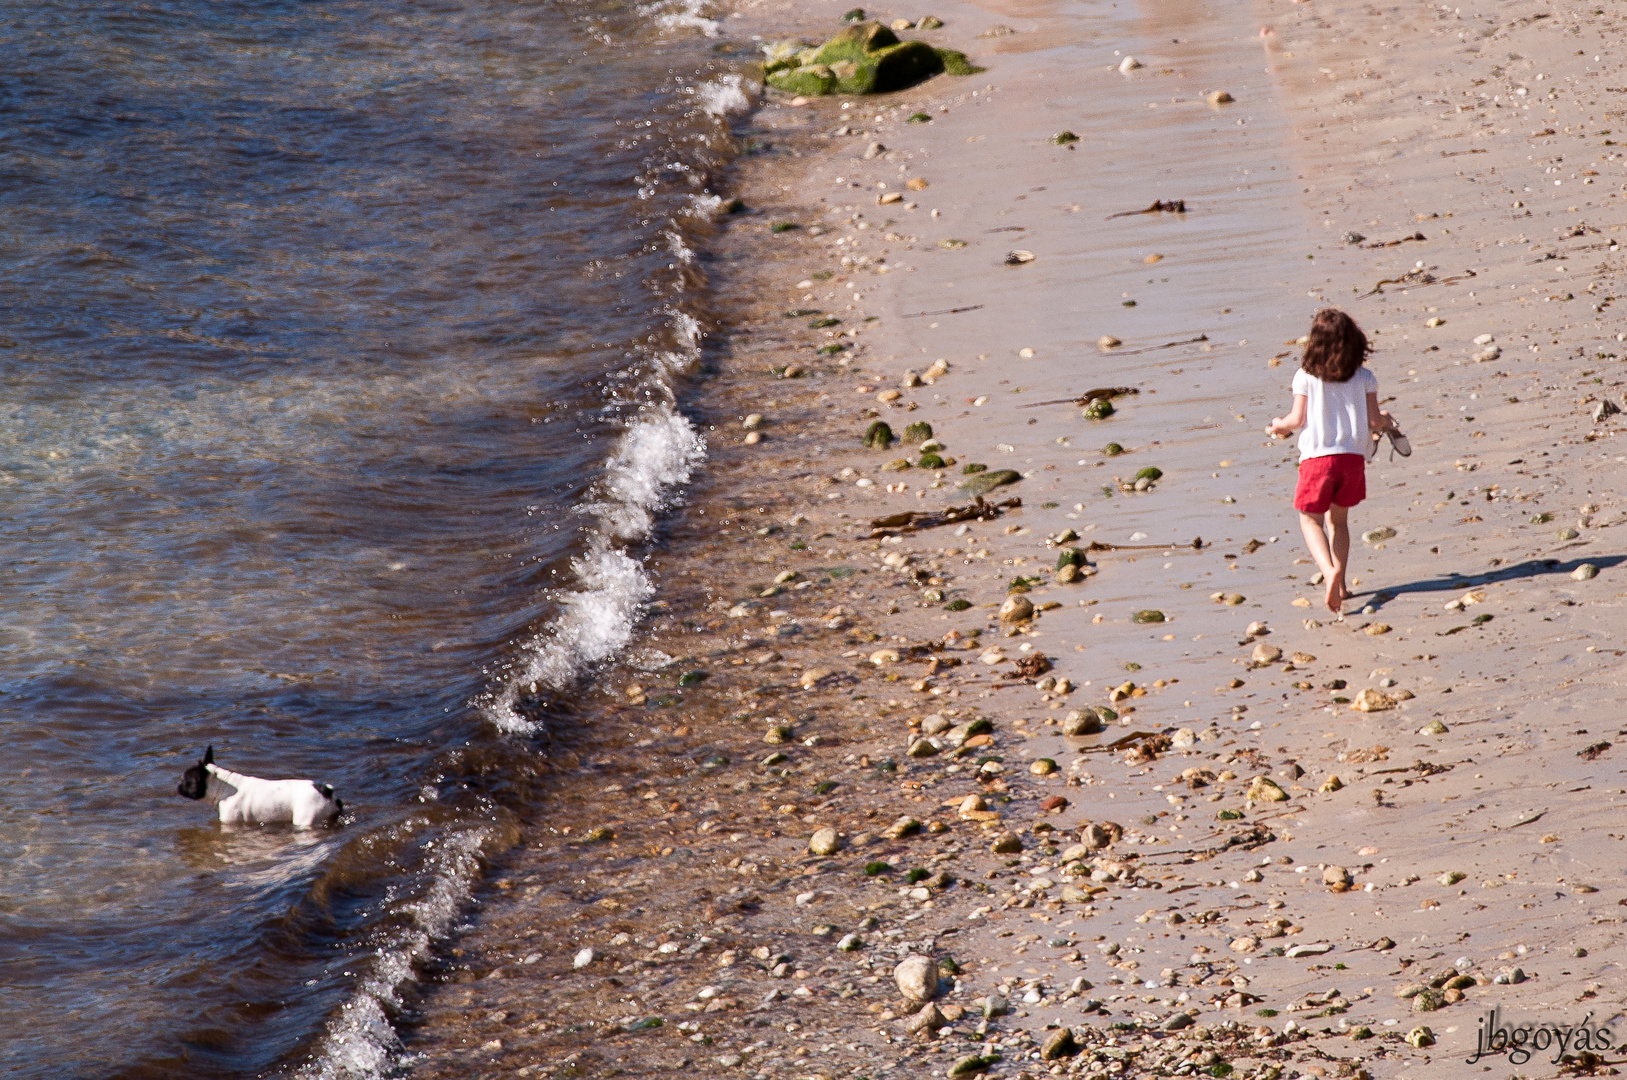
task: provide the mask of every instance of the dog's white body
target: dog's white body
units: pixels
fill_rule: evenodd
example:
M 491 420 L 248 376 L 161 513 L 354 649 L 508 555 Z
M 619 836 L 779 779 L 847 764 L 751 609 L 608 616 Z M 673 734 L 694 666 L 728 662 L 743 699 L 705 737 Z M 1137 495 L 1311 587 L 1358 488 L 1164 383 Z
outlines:
M 331 821 L 342 813 L 342 806 L 326 785 L 320 787 L 312 781 L 303 779 L 266 780 L 226 770 L 210 762 L 203 766 L 208 776 L 204 798 L 218 805 L 219 820 L 225 823 L 270 824 L 287 823 L 303 828 Z

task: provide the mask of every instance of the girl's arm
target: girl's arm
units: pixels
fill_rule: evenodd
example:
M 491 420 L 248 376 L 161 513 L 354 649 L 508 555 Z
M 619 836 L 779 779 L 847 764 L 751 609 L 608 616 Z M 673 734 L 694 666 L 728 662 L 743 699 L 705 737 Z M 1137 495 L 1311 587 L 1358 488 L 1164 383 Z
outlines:
M 1367 393 L 1366 398 L 1369 429 L 1375 433 L 1381 433 L 1396 427 L 1396 423 L 1391 415 L 1380 408 L 1377 393 Z
M 1285 438 L 1304 426 L 1306 421 L 1307 399 L 1305 395 L 1295 394 L 1293 407 L 1287 416 L 1273 419 L 1268 429 L 1268 434 L 1275 438 Z M 1369 395 L 1369 409 L 1376 408 L 1376 395 Z

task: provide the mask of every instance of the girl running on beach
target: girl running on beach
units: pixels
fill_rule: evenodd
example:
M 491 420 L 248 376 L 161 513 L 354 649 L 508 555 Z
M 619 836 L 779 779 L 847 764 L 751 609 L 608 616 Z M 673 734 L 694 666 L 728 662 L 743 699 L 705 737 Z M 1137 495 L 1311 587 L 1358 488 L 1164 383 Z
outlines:
M 1308 548 L 1325 577 L 1327 609 L 1339 615 L 1348 596 L 1345 579 L 1350 547 L 1348 511 L 1366 497 L 1364 455 L 1371 456 L 1381 434 L 1389 434 L 1394 448 L 1405 456 L 1411 451 L 1393 418 L 1379 407 L 1377 379 L 1364 363 L 1371 349 L 1365 335 L 1345 312 L 1326 308 L 1314 316 L 1301 365 L 1292 382 L 1293 408 L 1287 416 L 1273 419 L 1267 433 L 1282 439 L 1303 428 L 1299 438 L 1300 466 L 1294 501 Z

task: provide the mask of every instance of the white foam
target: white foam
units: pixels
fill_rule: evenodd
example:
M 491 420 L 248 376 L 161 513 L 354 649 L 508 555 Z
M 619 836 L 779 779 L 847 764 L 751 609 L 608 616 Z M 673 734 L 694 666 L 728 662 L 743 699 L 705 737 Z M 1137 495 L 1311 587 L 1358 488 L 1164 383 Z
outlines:
M 720 118 L 747 113 L 755 106 L 755 95 L 756 85 L 738 74 L 727 74 L 715 81 L 703 84 L 696 90 L 703 110 L 712 116 Z
M 721 32 L 721 22 L 703 14 L 710 6 L 703 0 L 671 0 L 667 2 L 649 4 L 638 9 L 640 15 L 654 20 L 658 26 L 665 30 L 688 29 L 698 30 L 708 37 L 718 37 Z
M 537 685 L 563 690 L 586 668 L 616 656 L 631 640 L 641 606 L 654 591 L 642 565 L 618 546 L 645 538 L 673 488 L 686 482 L 705 453 L 704 437 L 668 402 L 647 407 L 629 426 L 606 464 L 593 498 L 574 509 L 598 519 L 587 550 L 571 564 L 579 587 L 556 597 L 561 611 L 552 624 L 521 647 L 523 656 L 502 692 L 485 703 L 486 716 L 503 732 L 530 733 L 538 727 L 515 707 L 520 694 Z
M 389 1017 L 402 1006 L 401 987 L 414 978 L 413 963 L 427 954 L 432 940 L 443 935 L 469 899 L 479 868 L 479 851 L 490 835 L 486 830 L 477 828 L 452 833 L 432 841 L 427 869 L 429 884 L 423 896 L 398 906 L 394 914 L 407 917 L 411 924 L 397 931 L 386 944 L 375 951 L 358 991 L 327 1024 L 316 1059 L 295 1074 L 301 1080 L 353 1080 L 386 1076 L 402 1063 L 403 1045 Z

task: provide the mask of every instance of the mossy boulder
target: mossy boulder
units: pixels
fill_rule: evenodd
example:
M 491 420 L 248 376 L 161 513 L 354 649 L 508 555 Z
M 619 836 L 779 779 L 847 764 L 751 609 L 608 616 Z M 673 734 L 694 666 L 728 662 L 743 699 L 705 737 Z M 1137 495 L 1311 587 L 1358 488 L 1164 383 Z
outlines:
M 890 426 L 886 422 L 878 420 L 872 423 L 866 431 L 863 437 L 863 445 L 870 448 L 879 449 L 887 449 L 895 441 L 895 437 Z
M 806 96 L 883 93 L 907 88 L 944 71 L 965 76 L 980 71 L 962 53 L 934 48 L 923 41 L 902 41 L 888 28 L 874 21 L 849 25 L 817 49 L 794 49 L 789 41 L 769 45 L 765 73 L 767 84 L 777 89 Z
M 1021 475 L 1013 470 L 1004 469 L 981 472 L 960 483 L 959 489 L 971 495 L 982 495 L 999 487 L 1021 481 Z
M 769 84 L 783 91 L 804 96 L 828 96 L 838 92 L 840 80 L 832 68 L 824 65 L 806 65 L 776 72 L 768 77 Z
M 933 438 L 933 429 L 929 423 L 918 421 L 910 424 L 905 429 L 904 438 L 905 442 L 917 445 L 921 444 Z

